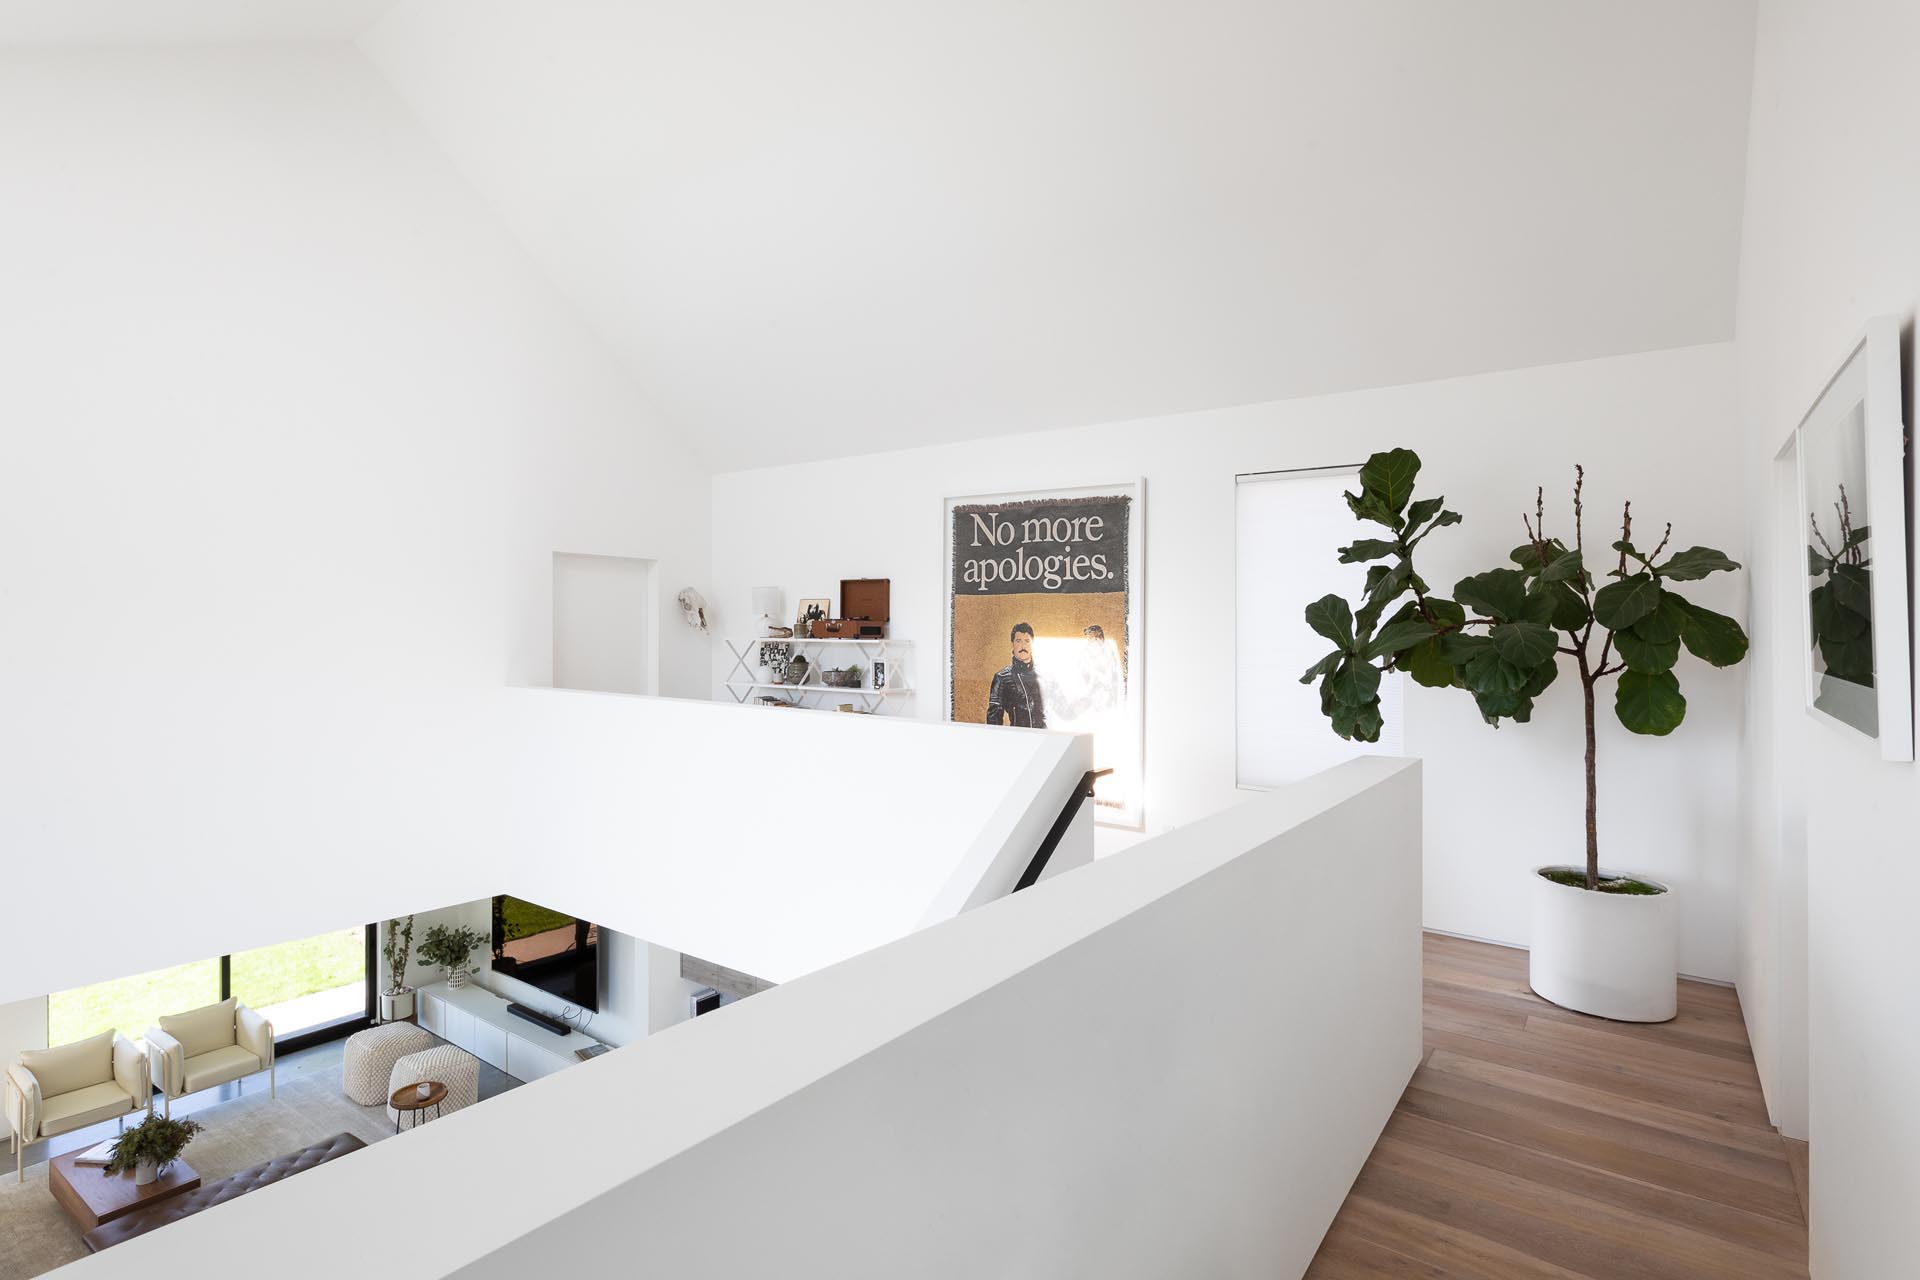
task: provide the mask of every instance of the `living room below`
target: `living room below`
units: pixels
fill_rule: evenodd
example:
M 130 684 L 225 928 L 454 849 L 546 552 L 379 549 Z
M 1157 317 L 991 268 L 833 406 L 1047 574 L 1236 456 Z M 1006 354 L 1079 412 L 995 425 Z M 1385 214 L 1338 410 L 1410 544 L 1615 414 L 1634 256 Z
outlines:
M 22 1280 L 491 1098 L 738 998 L 682 976 L 680 955 L 540 904 L 500 895 L 0 1006 L 0 1057 L 10 1149 L 0 1153 L 0 1235 L 8 1239 L 0 1280 Z M 726 970 L 688 967 L 731 987 Z

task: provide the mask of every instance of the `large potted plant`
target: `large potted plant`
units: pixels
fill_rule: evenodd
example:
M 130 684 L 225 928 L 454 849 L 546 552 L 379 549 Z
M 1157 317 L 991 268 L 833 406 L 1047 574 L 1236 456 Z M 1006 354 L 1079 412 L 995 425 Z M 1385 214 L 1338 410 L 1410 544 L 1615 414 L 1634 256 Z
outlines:
M 149 1185 L 181 1155 L 194 1136 L 204 1128 L 192 1119 L 176 1119 L 150 1114 L 146 1120 L 122 1133 L 111 1148 L 104 1173 L 112 1175 L 133 1169 L 135 1185 Z
M 1679 916 L 1672 887 L 1640 874 L 1600 866 L 1596 734 L 1597 692 L 1612 678 L 1614 715 L 1632 733 L 1662 737 L 1681 725 L 1687 707 L 1674 671 L 1681 649 L 1717 667 L 1741 662 L 1749 643 L 1737 621 L 1686 600 L 1674 587 L 1740 567 L 1717 550 L 1696 546 L 1667 555 L 1670 523 L 1651 552 L 1633 542 L 1631 503 L 1623 509 L 1620 536 L 1590 567 L 1583 538 L 1583 469 L 1575 468 L 1572 546 L 1546 534 L 1542 491 L 1511 562 L 1456 582 L 1450 598 L 1435 594 L 1413 568 L 1414 549 L 1434 531 L 1462 521 L 1439 497 L 1413 500 L 1420 459 L 1407 449 L 1375 454 L 1360 471 L 1360 493 L 1345 496 L 1356 519 L 1384 527 L 1389 536 L 1362 539 L 1340 549 L 1341 563 L 1370 564 L 1359 608 L 1332 594 L 1306 607 L 1306 622 L 1336 647 L 1301 678 L 1320 684 L 1321 708 L 1342 738 L 1377 742 L 1382 723 L 1378 693 L 1383 671 L 1404 671 L 1419 685 L 1467 690 L 1489 725 L 1530 719 L 1534 701 L 1556 680 L 1561 658 L 1571 658 L 1579 678 L 1585 719 L 1585 866 L 1547 865 L 1533 871 L 1530 984 L 1537 994 L 1568 1008 L 1624 1021 L 1665 1021 L 1675 1014 Z
M 455 988 L 465 987 L 469 979 L 471 954 L 487 940 L 487 935 L 479 930 L 463 926 L 434 925 L 429 928 L 418 948 L 418 956 L 422 963 L 445 970 L 449 986 Z
M 382 1022 L 401 1021 L 414 1015 L 415 990 L 406 982 L 408 965 L 412 953 L 415 916 L 411 914 L 403 919 L 397 918 L 387 920 L 381 947 L 387 975 L 387 985 L 381 996 L 380 1014 Z

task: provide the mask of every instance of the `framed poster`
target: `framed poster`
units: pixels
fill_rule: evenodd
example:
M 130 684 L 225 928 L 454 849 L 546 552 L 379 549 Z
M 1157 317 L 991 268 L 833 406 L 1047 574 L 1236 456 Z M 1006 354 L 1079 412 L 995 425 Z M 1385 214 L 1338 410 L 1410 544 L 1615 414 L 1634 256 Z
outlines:
M 952 721 L 1091 733 L 1096 767 L 1114 770 L 1095 787 L 1096 822 L 1139 830 L 1143 824 L 1144 710 L 1144 480 L 1121 484 L 947 499 L 946 504 L 948 628 L 947 694 Z
M 1907 552 L 1907 454 L 1902 411 L 1898 320 L 1885 316 L 1869 323 L 1865 336 L 1822 393 L 1795 433 L 1804 568 L 1801 588 L 1807 707 L 1811 714 L 1878 740 L 1883 759 L 1910 762 L 1914 757 Z

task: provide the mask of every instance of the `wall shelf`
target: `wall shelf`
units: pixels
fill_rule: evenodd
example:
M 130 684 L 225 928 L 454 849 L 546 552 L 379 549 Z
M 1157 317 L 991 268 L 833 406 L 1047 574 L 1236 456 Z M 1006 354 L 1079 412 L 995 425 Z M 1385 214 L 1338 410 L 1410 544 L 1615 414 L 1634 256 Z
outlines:
M 723 685 L 738 704 L 769 695 L 778 696 L 789 705 L 821 710 L 848 701 L 864 711 L 878 712 L 889 703 L 914 693 L 905 669 L 905 658 L 911 648 L 911 642 L 888 638 L 850 638 L 824 639 L 754 636 L 722 638 L 734 660 Z M 807 657 L 810 668 L 806 683 L 797 686 L 763 680 L 758 648 L 767 644 L 790 645 L 795 655 Z M 862 686 L 842 688 L 821 683 L 819 673 L 824 666 L 842 667 L 856 663 L 862 666 Z M 887 664 L 887 687 L 871 688 L 873 665 L 878 661 Z

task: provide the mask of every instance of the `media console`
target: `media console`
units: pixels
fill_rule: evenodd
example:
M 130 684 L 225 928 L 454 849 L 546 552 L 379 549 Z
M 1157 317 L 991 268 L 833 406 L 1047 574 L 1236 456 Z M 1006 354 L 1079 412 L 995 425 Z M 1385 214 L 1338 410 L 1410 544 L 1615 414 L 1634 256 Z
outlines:
M 418 1025 L 522 1082 L 538 1079 L 579 1061 L 575 1051 L 600 1044 L 591 1037 L 570 1029 L 560 1032 L 524 1020 L 509 1000 L 475 984 L 456 989 L 439 982 L 418 990 Z

